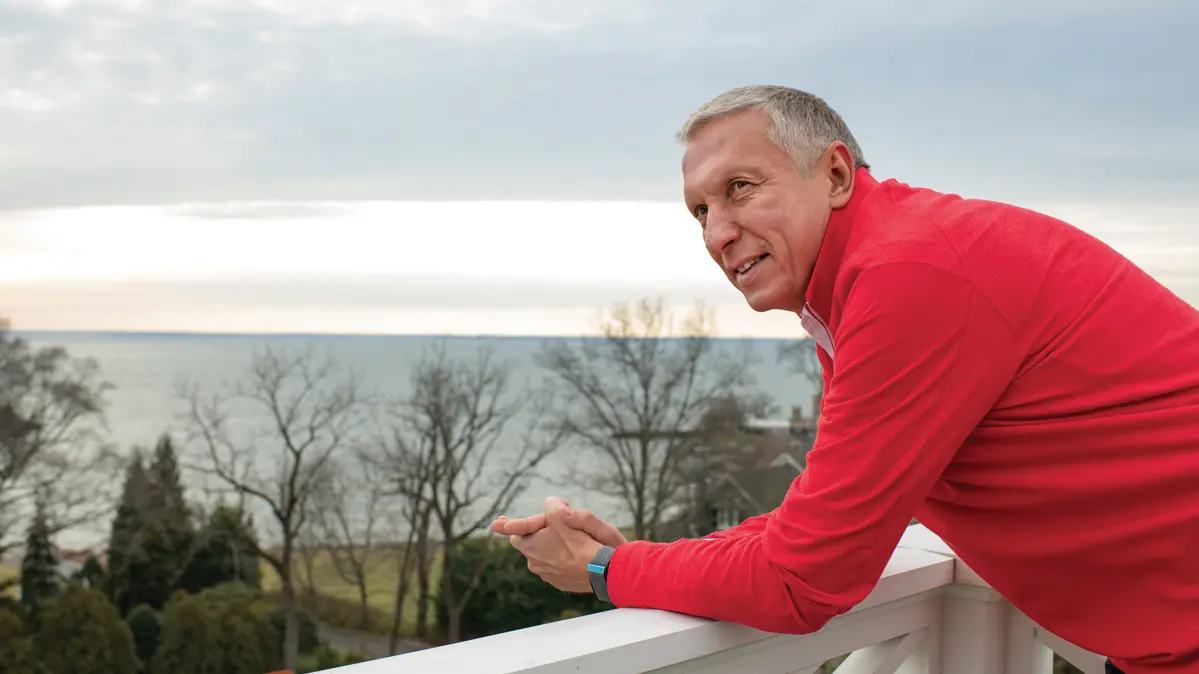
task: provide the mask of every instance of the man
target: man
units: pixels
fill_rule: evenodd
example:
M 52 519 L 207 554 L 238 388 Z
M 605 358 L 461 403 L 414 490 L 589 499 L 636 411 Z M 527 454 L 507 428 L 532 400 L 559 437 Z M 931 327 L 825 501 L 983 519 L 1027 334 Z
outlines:
M 778 633 L 810 633 L 869 594 L 913 515 L 939 535 L 984 579 L 1036 622 L 1071 642 L 1108 656 L 1128 674 L 1199 672 L 1199 312 L 1101 242 L 1058 220 L 1012 206 L 962 198 L 872 178 L 861 150 L 839 116 L 815 96 L 777 86 L 730 90 L 702 107 L 682 128 L 684 195 L 712 257 L 755 311 L 794 311 L 818 344 L 825 386 L 817 437 L 806 467 L 777 510 L 705 538 L 668 543 L 626 542 L 612 526 L 552 499 L 545 514 L 521 520 L 498 519 L 493 526 L 527 556 L 530 569 L 561 590 L 583 592 L 598 588 L 617 606 L 661 609 L 739 623 Z

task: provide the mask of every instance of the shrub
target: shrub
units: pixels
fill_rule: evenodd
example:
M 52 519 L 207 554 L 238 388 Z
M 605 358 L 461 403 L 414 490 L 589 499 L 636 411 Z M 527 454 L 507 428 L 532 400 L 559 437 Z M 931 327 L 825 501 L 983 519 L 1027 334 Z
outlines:
M 466 541 L 460 547 L 452 563 L 444 572 L 453 573 L 460 587 L 466 587 L 481 562 L 489 564 L 478 586 L 472 594 L 463 612 L 461 629 L 463 638 L 475 638 L 533 626 L 561 619 L 598 612 L 611 607 L 592 596 L 569 594 L 558 590 L 528 571 L 525 559 L 518 551 L 503 543 L 492 539 L 479 538 Z M 439 603 L 437 617 L 439 626 L 444 630 L 449 622 L 443 605 Z
M 199 596 L 216 601 L 239 601 L 245 603 L 254 615 L 265 620 L 274 631 L 275 639 L 281 649 L 284 627 L 284 614 L 276 595 L 265 595 L 252 586 L 239 582 L 226 582 L 202 591 Z M 299 652 L 302 654 L 314 652 L 320 643 L 316 621 L 302 608 L 298 616 L 299 628 Z
M 158 647 L 162 628 L 161 615 L 147 604 L 141 604 L 134 608 L 126 619 L 134 641 L 136 655 L 142 664 L 143 671 L 148 670 Z
M 215 603 L 220 624 L 218 647 L 223 660 L 220 672 L 231 674 L 259 674 L 278 669 L 282 662 L 281 638 L 269 621 L 255 613 L 249 602 L 227 601 Z
M 153 659 L 151 670 L 154 674 L 206 674 L 219 671 L 220 655 L 216 648 L 219 627 L 215 616 L 209 605 L 200 598 L 178 591 L 166 605 L 158 648 Z
M 157 674 L 209 674 L 216 671 L 225 674 L 259 674 L 279 668 L 282 659 L 280 633 L 272 626 L 267 614 L 259 609 L 260 597 L 229 587 L 224 587 L 217 591 L 194 596 L 179 592 L 167 606 L 160 645 L 154 659 L 153 671 Z
M 339 651 L 322 642 L 312 653 L 305 657 L 297 668 L 297 674 L 310 674 L 365 661 L 368 658 L 356 653 Z
M 299 624 L 299 653 L 310 653 L 315 651 L 320 644 L 317 624 L 312 617 L 301 611 L 297 616 Z M 266 614 L 271 625 L 281 637 L 284 633 L 284 613 L 281 607 L 271 604 Z
M 102 593 L 71 582 L 59 595 L 42 606 L 39 615 L 39 626 L 34 636 L 34 643 L 45 674 L 136 674 L 139 667 L 131 632 L 114 607 Z
M 0 672 L 7 674 L 40 674 L 36 652 L 32 637 L 27 632 L 19 613 L 11 607 L 0 606 Z

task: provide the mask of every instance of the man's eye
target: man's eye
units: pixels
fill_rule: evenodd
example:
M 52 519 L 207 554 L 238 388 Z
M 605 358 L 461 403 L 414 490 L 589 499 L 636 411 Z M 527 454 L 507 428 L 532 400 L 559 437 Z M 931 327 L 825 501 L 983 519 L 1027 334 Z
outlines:
M 708 211 L 707 206 L 700 205 L 702 206 L 697 206 L 694 210 L 694 214 L 696 218 L 702 218 L 706 216 Z
M 738 190 L 748 186 L 751 184 L 745 180 L 733 180 L 729 185 L 729 192 L 732 193 Z

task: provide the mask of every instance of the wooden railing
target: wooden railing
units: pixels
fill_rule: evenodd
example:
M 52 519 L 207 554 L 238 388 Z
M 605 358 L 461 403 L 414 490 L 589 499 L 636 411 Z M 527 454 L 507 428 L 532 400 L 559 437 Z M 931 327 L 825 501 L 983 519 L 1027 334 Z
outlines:
M 840 674 L 1051 674 L 1054 651 L 1087 674 L 1103 674 L 1103 658 L 1050 634 L 1024 616 L 962 563 L 937 536 L 918 524 L 909 528 L 872 593 L 850 612 L 835 619 L 817 633 L 801 636 L 768 634 L 750 628 L 659 611 L 620 609 L 341 668 L 338 674 L 415 674 L 429 672 L 487 674 L 576 674 L 675 673 L 813 674 L 827 661 L 849 653 L 835 671 Z

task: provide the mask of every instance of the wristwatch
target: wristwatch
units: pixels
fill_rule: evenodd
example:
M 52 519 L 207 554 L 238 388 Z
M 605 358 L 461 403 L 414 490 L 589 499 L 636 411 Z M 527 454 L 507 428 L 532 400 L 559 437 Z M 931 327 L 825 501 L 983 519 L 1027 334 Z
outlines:
M 592 589 L 598 599 L 605 602 L 611 602 L 608 592 L 607 579 L 607 574 L 609 563 L 615 551 L 612 546 L 604 546 L 599 549 L 587 568 Z

